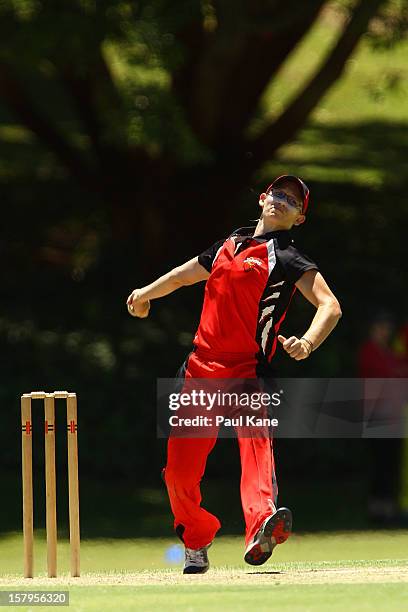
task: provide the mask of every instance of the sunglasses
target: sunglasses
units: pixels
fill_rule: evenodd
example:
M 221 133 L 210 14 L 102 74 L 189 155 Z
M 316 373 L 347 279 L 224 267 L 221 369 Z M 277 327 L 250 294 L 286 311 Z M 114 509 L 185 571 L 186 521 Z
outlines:
M 278 189 L 272 189 L 267 192 L 267 195 L 269 195 L 278 200 L 282 200 L 287 202 L 288 205 L 300 211 L 301 213 L 302 209 L 302 204 L 299 203 L 294 197 L 287 194 L 283 191 Z

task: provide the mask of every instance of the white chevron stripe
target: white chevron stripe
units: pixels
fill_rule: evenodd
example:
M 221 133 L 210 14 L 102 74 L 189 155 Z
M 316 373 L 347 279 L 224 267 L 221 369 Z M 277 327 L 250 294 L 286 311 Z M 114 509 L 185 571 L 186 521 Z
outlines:
M 266 346 L 268 339 L 270 330 L 272 326 L 273 321 L 272 317 L 266 324 L 262 333 L 261 342 L 262 347 L 264 354 L 266 350 Z
M 273 238 L 267 242 L 268 262 L 268 276 L 270 275 L 276 264 L 276 257 Z
M 273 299 L 278 298 L 280 296 L 280 292 L 276 292 L 271 295 L 271 296 L 266 297 L 261 301 L 264 303 L 266 303 L 272 300 Z
M 275 305 L 273 305 L 263 309 L 262 313 L 261 311 L 261 317 L 259 321 L 261 325 L 262 324 L 268 316 L 272 313 L 275 308 Z

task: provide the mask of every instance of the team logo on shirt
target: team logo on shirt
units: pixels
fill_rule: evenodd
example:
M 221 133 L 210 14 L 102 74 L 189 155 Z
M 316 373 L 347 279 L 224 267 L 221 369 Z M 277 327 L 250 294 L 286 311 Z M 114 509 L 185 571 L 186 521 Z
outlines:
M 256 266 L 262 267 L 263 262 L 259 259 L 254 257 L 247 257 L 243 262 L 244 272 L 248 272 L 256 268 Z

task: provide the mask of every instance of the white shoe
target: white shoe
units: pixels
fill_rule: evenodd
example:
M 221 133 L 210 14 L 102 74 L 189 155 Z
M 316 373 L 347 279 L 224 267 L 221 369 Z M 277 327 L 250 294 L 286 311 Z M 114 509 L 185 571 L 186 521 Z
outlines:
M 209 563 L 207 551 L 211 544 L 210 544 L 198 549 L 185 548 L 185 563 L 183 571 L 183 574 L 201 574 L 206 572 L 209 568 Z

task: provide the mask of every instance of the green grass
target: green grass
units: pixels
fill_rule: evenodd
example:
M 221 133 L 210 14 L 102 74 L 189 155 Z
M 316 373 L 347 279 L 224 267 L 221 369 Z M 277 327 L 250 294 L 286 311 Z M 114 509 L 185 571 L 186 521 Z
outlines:
M 334 563 L 346 560 L 354 562 L 362 560 L 370 562 L 387 559 L 403 560 L 408 558 L 408 531 L 365 531 L 364 532 L 309 534 L 294 534 L 286 544 L 278 548 L 274 555 L 273 560 L 280 563 Z M 177 544 L 177 539 L 162 539 L 145 538 L 141 539 L 97 540 L 83 540 L 81 550 L 81 564 L 83 572 L 141 571 L 146 569 L 153 570 L 170 567 L 165 558 L 165 552 L 169 546 Z M 244 544 L 242 537 L 223 537 L 216 540 L 211 550 L 211 561 L 214 566 L 246 567 L 242 559 Z M 18 533 L 1 538 L 0 577 L 5 574 L 17 574 L 21 572 L 22 556 L 22 538 Z M 46 569 L 45 555 L 46 551 L 44 532 L 36 533 L 35 550 L 36 573 L 44 573 Z M 59 543 L 58 553 L 61 572 L 69 570 L 69 546 L 66 539 Z
M 283 585 L 250 587 L 228 585 L 215 588 L 209 585 L 199 586 L 181 586 L 111 587 L 74 587 L 70 589 L 70 609 L 76 612 L 88 611 L 115 610 L 125 611 L 144 610 L 151 611 L 155 609 L 168 611 L 185 610 L 197 612 L 212 610 L 273 610 L 296 612 L 319 611 L 376 611 L 402 611 L 406 609 L 408 585 L 391 584 L 365 585 L 360 584 L 352 585 L 336 585 L 291 585 L 290 589 Z M 49 610 L 49 608 L 37 607 L 33 610 Z M 16 607 L 11 609 L 22 610 L 27 608 Z
M 12 534 L 1 539 L 0 588 L 21 589 L 69 589 L 71 609 L 76 611 L 101 610 L 151 610 L 155 608 L 170 610 L 246 610 L 250 609 L 309 610 L 405 610 L 408 596 L 408 564 L 407 545 L 408 531 L 373 531 L 369 532 L 327 533 L 312 535 L 295 534 L 284 546 L 278 547 L 272 560 L 261 568 L 251 568 L 242 562 L 243 540 L 236 537 L 218 538 L 210 552 L 212 568 L 205 576 L 182 577 L 180 564 L 170 565 L 165 560 L 165 550 L 176 543 L 174 539 L 102 540 L 83 541 L 81 550 L 82 572 L 81 583 L 76 585 L 68 577 L 68 545 L 65 540 L 59 544 L 59 565 L 62 578 L 49 582 L 45 577 L 45 543 L 42 533 L 37 534 L 36 549 L 36 574 L 41 576 L 31 581 L 15 579 L 21 576 L 22 540 L 20 535 Z
M 401 42 L 392 49 L 373 49 L 366 37 L 363 37 L 354 53 L 347 62 L 343 75 L 329 91 L 314 111 L 312 119 L 324 123 L 348 122 L 355 124 L 362 121 L 379 120 L 408 121 L 408 107 L 403 101 L 408 93 L 407 79 L 408 75 L 408 41 Z M 276 116 L 294 96 L 300 92 L 319 67 L 326 53 L 338 38 L 336 23 L 328 24 L 325 19 L 316 22 L 309 36 L 305 38 L 285 63 L 278 78 L 271 85 L 265 95 L 264 104 L 270 116 Z
M 406 40 L 390 49 L 373 49 L 366 37 L 363 37 L 354 53 L 347 62 L 342 76 L 328 92 L 313 113 L 312 119 L 324 123 L 348 122 L 355 124 L 362 121 L 379 120 L 408 121 L 408 107 L 403 102 L 408 92 L 408 44 Z M 276 80 L 272 82 L 264 97 L 264 104 L 269 116 L 277 116 L 290 100 L 300 92 L 319 67 L 327 52 L 337 40 L 338 32 L 338 24 L 323 19 L 316 22 L 310 33 L 298 46 L 294 53 L 289 56 Z

